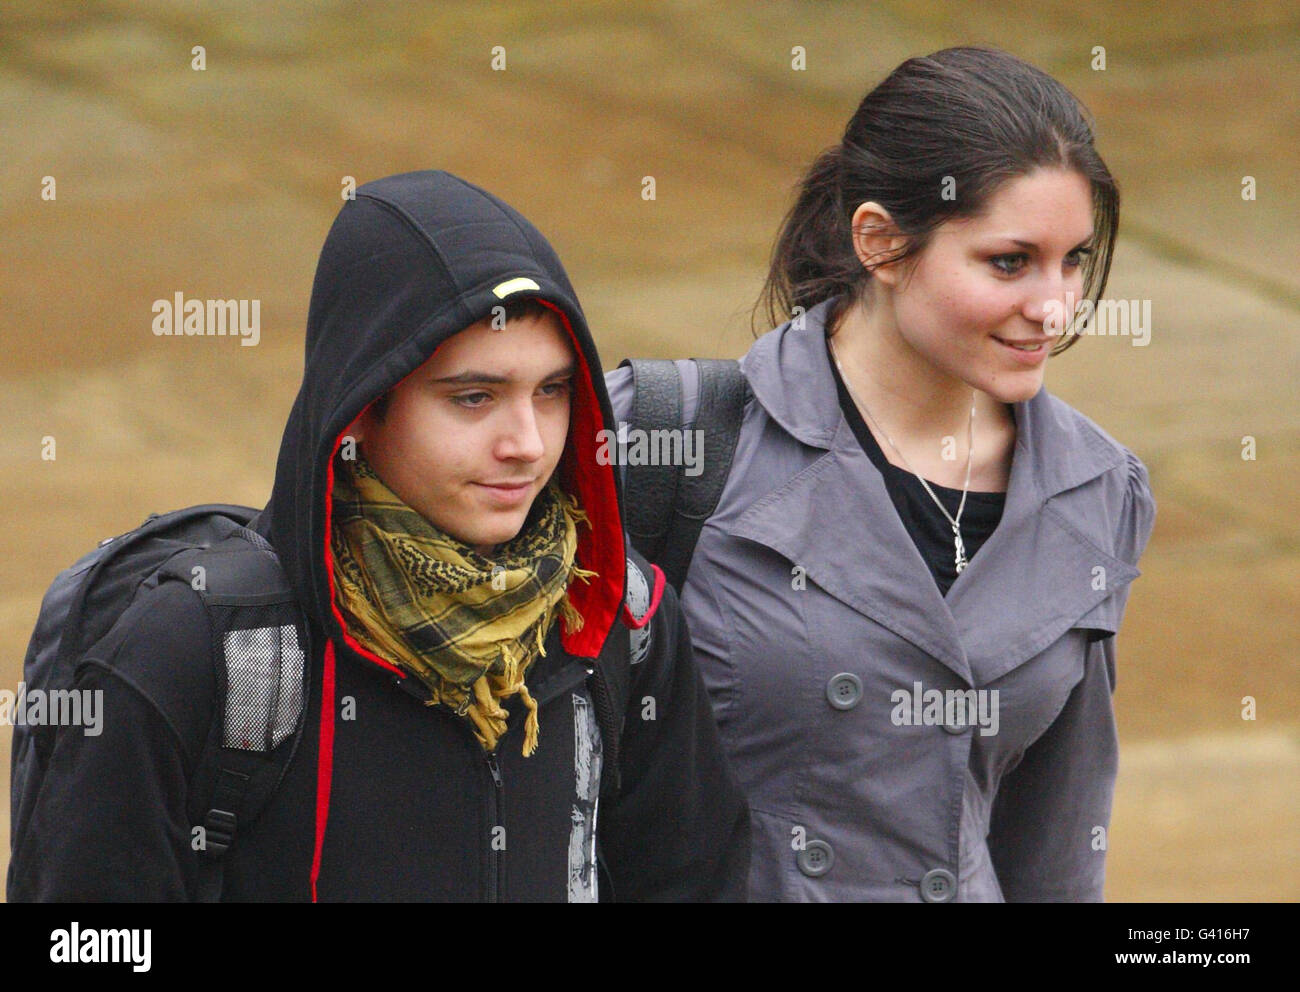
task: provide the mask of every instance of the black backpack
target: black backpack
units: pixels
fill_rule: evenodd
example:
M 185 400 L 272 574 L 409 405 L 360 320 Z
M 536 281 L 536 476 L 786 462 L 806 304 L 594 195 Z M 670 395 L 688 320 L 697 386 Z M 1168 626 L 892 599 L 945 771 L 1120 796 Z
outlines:
M 625 359 L 620 365 L 632 368 L 635 394 L 629 427 L 643 431 L 686 429 L 703 429 L 702 473 L 688 476 L 685 465 L 624 464 L 624 484 L 627 530 L 637 551 L 662 568 L 666 579 L 680 594 L 703 524 L 715 510 L 730 473 L 749 390 L 748 383 L 735 360 L 693 359 L 699 371 L 699 403 L 693 422 L 684 426 L 682 384 L 678 365 L 672 360 Z
M 233 840 L 237 826 L 253 820 L 278 786 L 301 734 L 310 669 L 305 663 L 306 633 L 299 608 L 269 542 L 248 527 L 258 511 L 247 507 L 211 503 L 149 517 L 136 529 L 107 540 L 57 576 L 46 592 L 24 662 L 25 692 L 40 691 L 48 700 L 73 689 L 81 660 L 108 634 L 139 593 L 167 581 L 184 581 L 202 598 L 212 625 L 218 700 L 211 730 L 191 787 L 189 809 L 196 849 L 200 852 L 200 899 L 216 902 L 221 894 L 223 857 Z M 15 724 L 11 760 L 11 853 L 9 891 L 13 886 L 33 808 L 53 750 L 58 726 Z
M 238 831 L 257 818 L 278 788 L 301 738 L 311 675 L 309 630 L 273 547 L 251 527 L 259 511 L 241 506 L 210 504 L 150 516 L 138 528 L 107 540 L 56 577 L 44 597 L 24 663 L 24 691 L 67 695 L 76 683 L 78 665 L 126 611 L 139 593 L 167 581 L 185 582 L 202 598 L 211 622 L 218 693 L 211 730 L 191 784 L 187 808 L 200 861 L 198 900 L 213 902 L 221 900 L 225 857 Z M 646 655 L 647 628 L 609 639 L 605 653 L 588 678 L 604 743 L 608 774 L 602 776 L 602 795 L 617 794 L 619 745 L 631 682 L 630 666 Z M 7 890 L 12 892 L 32 811 L 54 747 L 57 725 L 15 721 L 11 760 L 11 855 Z M 629 555 L 629 609 L 641 616 L 649 600 L 643 572 Z

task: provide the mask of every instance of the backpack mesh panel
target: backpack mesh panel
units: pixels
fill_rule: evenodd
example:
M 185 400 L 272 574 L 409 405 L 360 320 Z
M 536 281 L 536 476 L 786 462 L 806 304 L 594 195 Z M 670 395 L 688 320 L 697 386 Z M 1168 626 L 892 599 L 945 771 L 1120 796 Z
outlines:
M 222 644 L 227 680 L 227 697 L 223 743 L 225 747 L 254 751 L 269 751 L 293 733 L 303 708 L 305 658 L 295 624 L 270 624 L 225 631 Z M 266 619 L 275 619 L 268 608 Z

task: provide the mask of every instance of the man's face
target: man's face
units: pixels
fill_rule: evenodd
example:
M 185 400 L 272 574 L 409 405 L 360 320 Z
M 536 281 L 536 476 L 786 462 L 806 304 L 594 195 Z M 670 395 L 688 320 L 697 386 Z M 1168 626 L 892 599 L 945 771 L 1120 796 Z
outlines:
M 557 315 L 549 312 L 543 316 L 512 319 L 501 329 L 492 329 L 489 318 L 472 325 L 445 341 L 433 357 L 391 390 L 388 406 L 382 420 L 369 408 L 354 422 L 352 432 L 363 454 L 390 490 L 437 528 L 486 555 L 519 533 L 535 498 L 549 480 L 563 453 L 569 427 L 571 380 L 576 367 L 573 349 Z

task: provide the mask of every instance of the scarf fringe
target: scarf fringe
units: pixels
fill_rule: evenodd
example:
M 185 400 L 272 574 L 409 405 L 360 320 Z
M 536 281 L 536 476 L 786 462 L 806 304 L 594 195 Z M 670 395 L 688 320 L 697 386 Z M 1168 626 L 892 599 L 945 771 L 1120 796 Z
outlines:
M 505 672 L 503 676 L 486 675 L 475 681 L 470 689 L 475 705 L 467 708 L 466 713 L 474 724 L 475 736 L 487 752 L 494 753 L 500 738 L 507 730 L 509 713 L 501 704 L 501 699 L 517 693 L 527 712 L 524 730 L 523 757 L 529 757 L 536 751 L 540 739 L 539 706 L 522 679 L 521 659 L 503 646 L 502 661 Z
M 580 508 L 579 503 L 576 496 L 561 490 L 560 495 L 565 504 L 569 516 L 574 520 L 575 524 L 580 523 L 587 525 L 588 529 L 592 529 L 592 525 L 586 512 Z
M 560 613 L 564 623 L 566 634 L 571 635 L 582 630 L 585 624 L 585 620 L 572 603 L 566 587 L 566 592 L 559 605 Z M 575 578 L 580 579 L 587 585 L 592 578 L 599 576 L 597 572 L 579 567 L 575 562 L 569 573 L 569 583 Z

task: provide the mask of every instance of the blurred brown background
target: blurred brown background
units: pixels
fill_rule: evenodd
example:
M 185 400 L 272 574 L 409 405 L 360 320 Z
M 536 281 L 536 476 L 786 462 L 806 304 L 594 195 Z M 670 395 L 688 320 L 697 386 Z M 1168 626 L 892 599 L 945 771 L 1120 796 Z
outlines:
M 456 172 L 512 201 L 554 241 L 585 304 L 608 368 L 626 356 L 739 356 L 751 342 L 749 315 L 790 190 L 816 151 L 835 141 L 863 93 L 903 58 L 959 43 L 992 43 L 1032 60 L 1071 87 L 1097 116 L 1099 146 L 1124 190 L 1121 243 L 1107 297 L 1152 300 L 1151 344 L 1094 336 L 1050 364 L 1047 385 L 1136 451 L 1149 466 L 1160 514 L 1120 639 L 1121 774 L 1110 838 L 1108 897 L 1114 900 L 1293 900 L 1300 896 L 1300 527 L 1296 317 L 1299 310 L 1300 8 L 1286 1 L 1221 5 L 1033 0 L 981 4 L 920 2 L 618 3 L 295 3 L 69 0 L 7 3 L 0 13 L 0 322 L 4 360 L 0 370 L 0 688 L 15 689 L 43 590 L 56 573 L 103 537 L 137 525 L 147 513 L 210 500 L 262 504 L 268 496 L 281 428 L 296 389 L 315 256 L 340 203 L 341 182 L 436 166 Z M 261 299 L 262 343 L 242 348 L 235 338 L 155 338 L 150 304 L 179 292 L 188 297 Z M 8 858 L 8 728 L 0 728 L 0 869 Z M 1241 719 L 1242 696 L 1257 700 L 1258 720 Z M 43 176 L 56 177 L 57 200 L 41 200 Z M 43 436 L 56 437 L 57 460 L 41 460 Z M 642 177 L 656 178 L 656 200 L 641 199 Z M 206 70 L 191 69 L 194 45 L 206 48 Z M 493 46 L 505 48 L 506 71 L 491 69 Z M 1256 438 L 1257 459 L 1241 459 L 1244 436 Z M 1256 178 L 1257 199 L 1242 199 L 1243 176 Z M 792 70 L 793 46 L 806 49 L 806 70 Z M 1092 69 L 1095 45 L 1105 47 L 1106 69 Z

